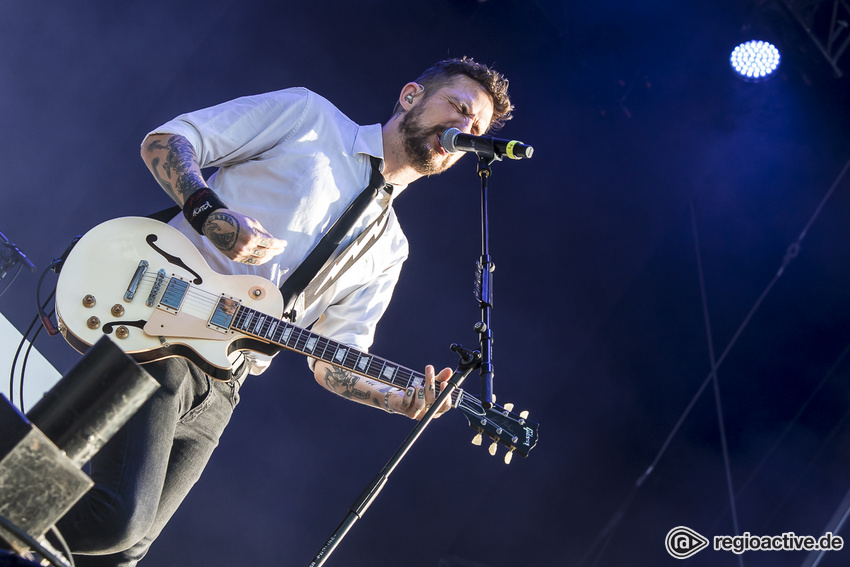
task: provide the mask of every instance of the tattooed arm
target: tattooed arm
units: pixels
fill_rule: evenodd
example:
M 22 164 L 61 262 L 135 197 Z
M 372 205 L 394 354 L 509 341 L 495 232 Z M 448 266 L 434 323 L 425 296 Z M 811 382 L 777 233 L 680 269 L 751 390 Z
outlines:
M 158 183 L 181 208 L 190 195 L 207 185 L 201 173 L 199 162 L 195 150 L 185 137 L 171 134 L 152 134 L 147 137 L 142 145 L 142 158 Z M 218 209 L 207 218 L 203 227 L 204 235 L 223 253 L 233 261 L 251 264 L 262 264 L 281 252 L 285 249 L 286 242 L 275 238 L 265 230 L 259 222 L 229 209 Z
M 451 377 L 452 369 L 446 368 L 439 375 L 435 375 L 433 366 L 427 366 L 425 370 L 425 383 L 403 390 L 353 373 L 341 368 L 330 365 L 322 361 L 316 361 L 314 368 L 314 376 L 317 382 L 330 391 L 343 397 L 393 413 L 403 414 L 412 419 L 421 419 L 436 399 L 435 382 L 443 382 Z M 437 417 L 449 409 L 448 403 L 445 408 L 440 410 L 435 417 Z
M 201 173 L 196 153 L 191 144 L 182 136 L 167 134 L 155 134 L 148 137 L 142 145 L 142 158 L 159 184 L 179 206 L 184 206 L 187 197 L 199 189 L 208 187 Z

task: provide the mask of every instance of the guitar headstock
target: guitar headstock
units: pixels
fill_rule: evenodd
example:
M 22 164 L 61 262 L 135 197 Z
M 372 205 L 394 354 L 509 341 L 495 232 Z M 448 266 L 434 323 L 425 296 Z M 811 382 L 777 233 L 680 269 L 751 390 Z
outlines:
M 526 458 L 529 452 L 537 443 L 539 424 L 528 420 L 528 412 L 524 411 L 517 414 L 513 413 L 513 404 L 505 404 L 504 408 L 494 404 L 490 409 L 485 409 L 480 400 L 468 394 L 464 394 L 457 406 L 464 414 L 472 428 L 478 431 L 472 443 L 481 446 L 484 434 L 494 440 L 489 449 L 490 455 L 495 455 L 499 444 L 504 445 L 508 450 L 504 459 L 507 465 L 515 452 Z

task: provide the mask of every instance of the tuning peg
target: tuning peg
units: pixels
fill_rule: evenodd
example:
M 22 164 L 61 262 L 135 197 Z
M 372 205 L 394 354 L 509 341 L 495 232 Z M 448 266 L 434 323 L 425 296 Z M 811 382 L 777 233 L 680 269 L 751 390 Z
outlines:
M 488 450 L 491 456 L 495 456 L 498 446 L 498 442 L 494 441 L 490 446 Z
M 474 437 L 472 441 L 472 444 L 478 446 L 482 445 L 482 435 L 481 433 L 477 433 Z
M 506 411 L 510 412 L 513 410 L 514 406 L 514 404 L 512 403 L 507 403 L 503 406 Z
M 529 413 L 526 409 L 525 411 L 522 411 L 519 415 L 521 419 L 527 419 L 529 415 Z
M 505 454 L 504 459 L 505 464 L 507 465 L 511 462 L 514 450 L 512 449 Z

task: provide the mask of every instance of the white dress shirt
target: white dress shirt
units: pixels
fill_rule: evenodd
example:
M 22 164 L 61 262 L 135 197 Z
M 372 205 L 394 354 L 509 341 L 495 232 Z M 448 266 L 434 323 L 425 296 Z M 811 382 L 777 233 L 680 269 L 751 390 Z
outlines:
M 181 115 L 150 132 L 179 134 L 187 139 L 195 149 L 201 168 L 218 167 L 207 183 L 230 209 L 258 220 L 270 234 L 287 242 L 284 252 L 260 266 L 231 261 L 192 228 L 181 215 L 172 221 L 202 252 L 213 269 L 222 273 L 262 275 L 279 286 L 310 252 L 322 236 L 370 181 L 370 156 L 383 157 L 381 125 L 358 126 L 324 98 L 304 88 L 293 88 L 270 93 L 240 98 L 216 106 Z M 372 344 L 376 324 L 387 308 L 404 260 L 408 254 L 408 243 L 392 209 L 386 230 L 377 243 L 297 318 L 296 325 L 312 328 L 314 332 L 365 351 Z M 342 251 L 405 187 L 396 186 L 391 196 L 383 190 L 340 245 Z M 257 360 L 255 374 L 264 369 L 268 361 Z

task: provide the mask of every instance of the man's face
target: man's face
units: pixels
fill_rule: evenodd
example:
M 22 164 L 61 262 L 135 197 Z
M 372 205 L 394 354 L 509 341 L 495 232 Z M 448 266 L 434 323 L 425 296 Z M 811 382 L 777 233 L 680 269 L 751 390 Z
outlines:
M 445 152 L 440 141 L 441 133 L 450 128 L 457 128 L 467 134 L 482 135 L 489 127 L 493 113 L 493 102 L 485 88 L 471 78 L 462 75 L 456 77 L 450 84 L 432 93 L 425 93 L 424 98 L 408 110 L 402 117 L 399 128 L 403 138 L 404 149 L 410 164 L 416 172 L 422 175 L 433 175 L 448 170 L 463 154 Z

